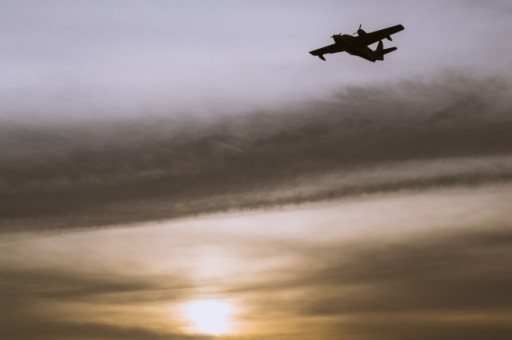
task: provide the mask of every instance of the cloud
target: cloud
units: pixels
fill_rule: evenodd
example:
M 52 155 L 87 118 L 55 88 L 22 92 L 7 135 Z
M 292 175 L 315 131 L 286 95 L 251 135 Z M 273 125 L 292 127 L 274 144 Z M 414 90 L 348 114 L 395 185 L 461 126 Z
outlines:
M 512 232 L 508 226 L 487 225 L 456 230 L 419 233 L 389 240 L 367 239 L 347 242 L 339 241 L 329 246 L 305 246 L 280 244 L 280 250 L 294 249 L 301 258 L 293 268 L 276 272 L 271 281 L 267 277 L 247 285 L 234 285 L 232 292 L 250 297 L 256 305 L 252 311 L 256 316 L 268 313 L 275 319 L 293 318 L 303 324 L 310 322 L 318 327 L 306 327 L 297 336 L 301 338 L 316 338 L 321 331 L 327 339 L 337 336 L 347 339 L 447 339 L 453 338 L 480 339 L 483 335 L 497 339 L 505 339 L 511 335 L 512 301 L 509 292 L 512 276 L 507 268 L 512 258 Z M 271 312 L 267 312 L 269 298 L 273 301 Z
M 2 126 L 0 137 L 0 197 L 2 201 L 0 227 L 5 230 L 89 227 L 131 223 L 236 209 L 243 209 L 337 198 L 360 194 L 509 181 L 512 177 L 511 159 L 512 123 L 509 81 L 499 78 L 478 78 L 450 73 L 434 81 L 415 81 L 344 88 L 334 97 L 311 102 L 305 102 L 272 111 L 235 116 L 219 115 L 217 119 L 186 118 L 109 121 L 71 125 L 64 122 L 46 125 L 11 122 Z
M 9 294 L 32 299 L 50 299 L 54 301 L 70 299 L 90 303 L 105 303 L 111 293 L 117 293 L 116 303 L 128 303 L 136 301 L 137 293 L 152 292 L 159 292 L 157 297 L 144 296 L 145 300 L 155 300 L 164 298 L 169 300 L 181 297 L 170 293 L 179 290 L 183 293 L 192 287 L 183 277 L 171 277 L 165 278 L 173 284 L 167 284 L 163 287 L 159 286 L 157 282 L 163 282 L 164 278 L 148 278 L 140 279 L 132 277 L 107 277 L 99 275 L 75 272 L 69 268 L 65 271 L 58 271 L 45 269 L 37 270 L 27 270 L 2 268 L 2 285 Z
M 165 332 L 156 332 L 141 328 L 131 327 L 112 326 L 103 324 L 63 322 L 43 320 L 20 320 L 18 324 L 14 323 L 2 329 L 4 335 L 13 340 L 20 339 L 30 339 L 34 338 L 43 339 L 120 339 L 158 339 L 181 340 L 203 340 L 212 339 L 211 337 L 169 333 Z M 27 327 L 26 321 L 29 321 L 30 327 Z
M 63 233 L 41 237 L 41 233 L 15 234 L 1 246 L 0 280 L 0 331 L 15 338 L 32 338 L 36 331 L 50 338 L 70 338 L 73 331 L 91 338 L 180 338 L 186 328 L 178 308 L 186 301 L 208 297 L 229 299 L 237 306 L 236 324 L 243 339 L 411 339 L 416 333 L 420 339 L 481 338 L 483 334 L 495 339 L 505 339 L 511 335 L 512 302 L 509 292 L 512 279 L 509 268 L 512 257 L 512 234 L 508 204 L 512 192 L 509 187 L 498 190 L 478 189 L 376 198 L 322 205 L 316 208 L 171 222 L 147 227 Z
M 434 238 L 424 237 L 417 241 L 403 240 L 389 244 L 360 246 L 349 256 L 333 249 L 327 260 L 321 264 L 324 268 L 314 269 L 304 280 L 312 285 L 342 288 L 353 286 L 360 286 L 363 297 L 352 297 L 348 294 L 312 302 L 302 311 L 307 314 L 342 314 L 350 311 L 354 313 L 423 310 L 437 312 L 454 310 L 466 312 L 488 310 L 510 312 L 511 299 L 507 295 L 508 286 L 512 283 L 512 276 L 505 271 L 506 262 L 512 258 L 510 247 L 512 243 L 512 233 L 509 228 L 501 230 L 483 231 L 474 232 L 465 231 L 461 234 L 449 235 L 437 234 Z
M 193 287 L 182 277 L 153 278 L 146 276 L 142 279 L 133 277 L 112 275 L 108 276 L 81 272 L 75 270 L 58 271 L 46 269 L 15 269 L 3 266 L 0 271 L 2 277 L 0 298 L 3 308 L 1 313 L 0 332 L 9 339 L 26 339 L 30 338 L 49 339 L 181 339 L 197 340 L 210 338 L 183 334 L 169 325 L 169 331 L 156 329 L 147 325 L 141 326 L 144 320 L 140 320 L 137 324 L 128 325 L 118 321 L 124 317 L 119 311 L 108 310 L 106 320 L 99 311 L 112 305 L 123 306 L 138 304 L 158 303 L 162 301 L 175 301 L 186 297 L 188 289 Z

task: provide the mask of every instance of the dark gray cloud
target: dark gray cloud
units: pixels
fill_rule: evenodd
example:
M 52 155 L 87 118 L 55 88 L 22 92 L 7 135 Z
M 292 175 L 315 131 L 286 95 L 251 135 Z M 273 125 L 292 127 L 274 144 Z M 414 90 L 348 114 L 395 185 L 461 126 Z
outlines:
M 299 103 L 279 110 L 236 116 L 222 115 L 213 120 L 186 118 L 113 121 L 78 125 L 12 123 L 1 126 L 0 211 L 2 229 L 99 226 L 170 218 L 193 214 L 335 198 L 356 194 L 453 185 L 462 185 L 511 180 L 512 172 L 508 158 L 512 143 L 512 106 L 509 99 L 510 82 L 499 78 L 479 79 L 452 73 L 432 82 L 413 81 L 343 89 L 337 96 L 321 101 Z M 425 165 L 432 160 L 437 160 L 438 171 Z M 334 174 L 338 178 L 325 185 L 325 176 Z M 392 175 L 402 163 L 410 166 Z M 456 159 L 475 160 L 470 166 Z M 457 165 L 461 168 L 448 171 L 443 167 Z M 409 162 L 424 162 L 416 166 Z

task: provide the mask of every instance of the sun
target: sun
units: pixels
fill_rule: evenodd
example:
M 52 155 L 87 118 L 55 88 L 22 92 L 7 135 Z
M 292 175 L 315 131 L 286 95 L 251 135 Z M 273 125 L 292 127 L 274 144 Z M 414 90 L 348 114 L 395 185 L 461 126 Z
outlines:
M 232 315 L 234 311 L 233 305 L 227 301 L 214 299 L 202 299 L 188 302 L 185 306 L 185 314 L 192 327 L 191 331 L 209 335 L 218 335 L 231 333 L 233 331 L 232 326 Z

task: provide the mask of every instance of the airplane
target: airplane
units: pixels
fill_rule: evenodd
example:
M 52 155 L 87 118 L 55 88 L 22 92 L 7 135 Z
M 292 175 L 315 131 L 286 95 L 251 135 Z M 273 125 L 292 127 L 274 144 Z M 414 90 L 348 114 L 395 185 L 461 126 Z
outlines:
M 352 55 L 358 56 L 369 61 L 374 62 L 378 60 L 383 61 L 385 55 L 398 49 L 396 47 L 384 48 L 382 40 L 385 39 L 392 41 L 391 35 L 404 30 L 404 26 L 400 25 L 397 25 L 369 33 L 365 32 L 360 25 L 358 30 L 352 35 L 344 34 L 345 35 L 339 34 L 331 36 L 335 43 L 309 52 L 311 54 L 318 57 L 326 62 L 324 55 L 341 52 L 346 52 Z M 374 50 L 370 49 L 368 46 L 379 41 L 377 48 Z

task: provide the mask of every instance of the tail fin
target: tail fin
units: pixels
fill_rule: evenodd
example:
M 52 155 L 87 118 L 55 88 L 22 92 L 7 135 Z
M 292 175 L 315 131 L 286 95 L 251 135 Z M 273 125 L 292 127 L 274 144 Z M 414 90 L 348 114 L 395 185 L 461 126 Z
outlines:
M 379 53 L 377 54 L 382 54 L 383 48 L 383 44 L 382 40 L 380 41 L 379 42 L 379 43 L 375 52 Z
M 384 60 L 384 55 L 394 51 L 397 50 L 397 47 L 393 47 L 384 49 L 383 42 L 381 41 L 379 41 L 379 43 L 375 51 L 377 61 L 378 60 Z

